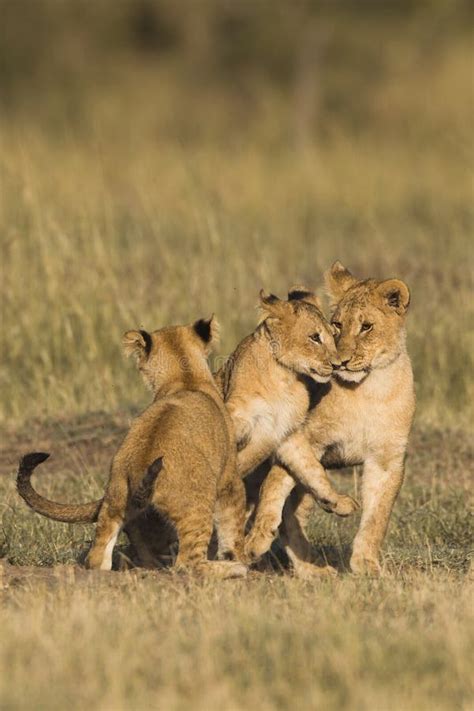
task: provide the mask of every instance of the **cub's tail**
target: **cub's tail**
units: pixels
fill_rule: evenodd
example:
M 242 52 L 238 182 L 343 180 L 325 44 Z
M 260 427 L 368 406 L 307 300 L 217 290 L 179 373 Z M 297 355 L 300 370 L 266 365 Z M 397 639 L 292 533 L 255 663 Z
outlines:
M 25 502 L 37 513 L 54 520 L 70 523 L 91 523 L 97 521 L 98 516 L 103 499 L 83 504 L 64 504 L 52 501 L 40 495 L 33 487 L 30 480 L 34 469 L 49 457 L 48 453 L 37 452 L 27 454 L 20 460 L 16 483 L 18 492 Z

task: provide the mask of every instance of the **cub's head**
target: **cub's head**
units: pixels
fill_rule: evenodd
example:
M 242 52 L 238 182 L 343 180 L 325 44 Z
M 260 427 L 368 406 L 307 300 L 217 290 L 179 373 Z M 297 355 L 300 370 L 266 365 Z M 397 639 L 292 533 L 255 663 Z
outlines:
M 404 282 L 397 279 L 378 281 L 373 279 L 357 280 L 340 262 L 336 262 L 325 275 L 326 287 L 332 302 L 333 313 L 331 322 L 334 329 L 338 355 L 342 363 L 336 374 L 339 380 L 358 383 L 362 381 L 372 370 L 385 367 L 395 360 L 405 346 L 405 333 L 404 322 L 410 299 L 409 289 Z
M 200 319 L 190 325 L 166 327 L 149 333 L 143 330 L 132 330 L 125 333 L 122 340 L 124 352 L 127 356 L 134 356 L 139 370 L 147 386 L 155 393 L 170 386 L 193 387 L 197 381 L 207 380 L 213 382 L 212 374 L 208 365 L 207 358 L 218 338 L 219 326 L 216 317 L 212 316 L 208 319 Z
M 299 374 L 306 375 L 318 382 L 326 382 L 330 379 L 334 366 L 339 363 L 331 327 L 322 314 L 319 301 L 313 293 L 303 287 L 295 287 L 289 292 L 287 301 L 281 300 L 272 294 L 268 295 L 260 291 L 260 305 L 263 325 L 268 334 L 275 358 L 281 364 Z

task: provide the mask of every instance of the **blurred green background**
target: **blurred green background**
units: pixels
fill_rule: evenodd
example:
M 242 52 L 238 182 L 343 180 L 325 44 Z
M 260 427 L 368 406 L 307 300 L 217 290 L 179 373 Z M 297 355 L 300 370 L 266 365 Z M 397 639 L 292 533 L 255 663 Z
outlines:
M 473 92 L 472 15 L 469 2 L 322 2 L 194 0 L 0 0 L 0 173 L 1 307 L 0 422 L 13 427 L 32 418 L 66 418 L 90 411 L 129 408 L 147 400 L 136 373 L 122 361 L 120 342 L 123 329 L 187 321 L 215 311 L 223 324 L 222 354 L 228 353 L 256 322 L 254 306 L 260 286 L 282 294 L 296 281 L 320 288 L 323 271 L 337 258 L 362 277 L 400 277 L 409 283 L 413 297 L 408 329 L 417 382 L 419 421 L 438 427 L 469 427 L 472 421 L 472 124 Z

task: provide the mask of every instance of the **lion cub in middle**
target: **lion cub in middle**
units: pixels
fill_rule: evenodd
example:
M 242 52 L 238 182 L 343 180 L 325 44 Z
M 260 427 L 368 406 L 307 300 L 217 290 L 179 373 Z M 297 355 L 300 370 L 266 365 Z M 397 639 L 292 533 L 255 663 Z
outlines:
M 318 297 L 306 287 L 296 286 L 291 289 L 286 300 L 260 292 L 261 321 L 256 330 L 242 341 L 216 376 L 228 411 L 232 419 L 237 441 L 237 469 L 244 478 L 275 453 L 284 440 L 302 425 L 310 409 L 316 405 L 323 393 L 324 385 L 330 380 L 334 367 L 340 365 L 332 328 L 323 315 Z M 342 516 L 352 514 L 358 506 L 351 497 L 337 493 L 324 473 L 300 481 L 326 511 Z

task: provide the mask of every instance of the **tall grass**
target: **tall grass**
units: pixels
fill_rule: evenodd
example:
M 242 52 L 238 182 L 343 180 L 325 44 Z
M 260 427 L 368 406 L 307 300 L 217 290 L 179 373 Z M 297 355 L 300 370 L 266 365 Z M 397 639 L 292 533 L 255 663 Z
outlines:
M 74 7 L 48 0 L 25 2 L 24 6 L 8 5 L 1 55 L 6 99 L 0 118 L 0 241 L 1 247 L 0 424 L 15 427 L 31 418 L 53 418 L 96 410 L 112 410 L 140 402 L 144 395 L 135 374 L 123 364 L 120 352 L 121 331 L 140 325 L 153 328 L 216 312 L 223 325 L 222 353 L 228 353 L 255 324 L 254 304 L 260 286 L 282 294 L 296 281 L 320 288 L 324 269 L 338 258 L 360 276 L 397 277 L 407 280 L 413 294 L 408 330 L 417 383 L 420 421 L 467 427 L 472 399 L 472 216 L 471 45 L 462 25 L 462 2 L 449 10 L 436 3 L 387 17 L 347 5 L 342 12 L 280 4 L 275 15 L 246 5 L 221 10 L 215 2 L 202 1 L 201 33 L 190 32 L 195 17 L 189 8 L 178 16 L 167 2 L 144 3 L 140 12 L 154 12 L 154 44 L 139 51 L 135 42 L 145 41 L 138 7 L 127 0 L 118 8 L 103 3 L 92 9 L 78 0 Z M 166 27 L 171 49 L 161 51 Z M 45 51 L 51 42 L 57 47 L 58 56 Z M 265 27 L 266 44 L 257 40 Z
M 223 323 L 222 353 L 228 353 L 255 324 L 254 304 L 261 285 L 282 295 L 295 281 L 321 287 L 323 270 L 337 257 L 358 275 L 405 278 L 413 293 L 408 323 L 409 347 L 415 366 L 420 418 L 425 421 L 466 426 L 470 418 L 472 350 L 471 237 L 470 133 L 466 130 L 463 101 L 449 86 L 457 71 L 468 73 L 467 54 L 457 49 L 444 60 L 451 68 L 433 79 L 431 111 L 439 124 L 427 140 L 417 133 L 384 131 L 382 117 L 373 135 L 338 131 L 301 145 L 285 138 L 288 116 L 275 94 L 258 111 L 259 123 L 240 134 L 235 124 L 226 141 L 212 140 L 206 131 L 188 144 L 170 134 L 166 114 L 194 111 L 175 90 L 160 86 L 160 104 L 146 90 L 127 85 L 125 97 L 109 96 L 89 97 L 89 121 L 53 132 L 26 120 L 2 120 L 0 226 L 2 261 L 0 296 L 2 310 L 0 388 L 2 395 L 1 422 L 14 425 L 31 418 L 128 406 L 140 400 L 141 386 L 120 357 L 121 331 L 140 325 L 149 329 L 215 312 Z M 386 102 L 406 102 L 414 113 L 420 108 L 415 93 L 424 76 L 413 82 L 408 78 L 407 94 L 383 97 Z M 205 109 L 212 118 L 214 107 L 209 102 Z

